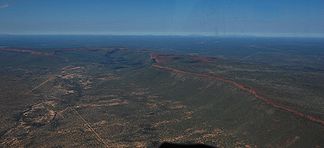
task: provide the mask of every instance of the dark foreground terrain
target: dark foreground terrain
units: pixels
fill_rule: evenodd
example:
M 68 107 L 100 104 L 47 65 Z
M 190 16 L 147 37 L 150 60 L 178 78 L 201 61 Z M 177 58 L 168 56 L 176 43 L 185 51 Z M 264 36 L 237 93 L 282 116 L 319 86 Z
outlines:
M 100 42 L 92 42 L 81 47 L 77 41 L 65 47 L 54 39 L 50 43 L 57 43 L 58 45 L 45 44 L 40 40 L 39 46 L 34 46 L 39 41 L 31 38 L 27 45 L 21 41 L 16 45 L 14 40 L 1 38 L 0 62 L 0 147 L 158 147 L 162 142 L 189 143 L 201 143 L 221 147 L 324 147 L 324 48 L 320 41 L 311 41 L 287 40 L 279 43 L 271 39 L 264 40 L 228 39 L 191 39 L 190 43 L 176 38 L 162 39 L 167 45 L 150 40 L 143 46 L 144 39 L 138 38 L 132 43 L 121 46 L 118 38 L 106 46 Z

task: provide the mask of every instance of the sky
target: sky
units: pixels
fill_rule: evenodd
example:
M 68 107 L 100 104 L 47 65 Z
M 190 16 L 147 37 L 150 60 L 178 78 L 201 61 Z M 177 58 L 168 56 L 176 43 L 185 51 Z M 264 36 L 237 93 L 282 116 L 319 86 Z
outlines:
M 80 34 L 103 35 L 213 35 L 217 36 L 222 35 L 290 36 L 324 36 L 324 0 L 0 0 L 0 34 Z

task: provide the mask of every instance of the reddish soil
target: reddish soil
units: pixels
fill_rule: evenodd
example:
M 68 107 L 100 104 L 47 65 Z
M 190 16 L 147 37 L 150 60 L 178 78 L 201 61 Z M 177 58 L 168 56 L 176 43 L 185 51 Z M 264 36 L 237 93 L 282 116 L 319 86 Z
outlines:
M 220 58 L 212 57 L 202 56 L 194 55 L 193 55 L 191 56 L 190 57 L 193 62 L 206 63 L 214 62 Z
M 164 55 L 160 54 L 152 53 L 150 56 L 152 60 L 156 62 L 157 63 L 161 64 L 171 62 L 169 61 L 175 60 L 181 58 L 180 56 L 169 54 L 162 54 Z
M 28 53 L 33 55 L 44 56 L 53 56 L 53 54 L 51 53 L 41 52 L 27 49 L 23 49 L 7 48 L 0 48 L 0 51 L 16 52 L 24 53 Z
M 324 122 L 321 118 L 314 115 L 308 115 L 299 111 L 298 111 L 291 107 L 285 105 L 276 101 L 273 100 L 275 99 L 268 98 L 259 94 L 255 89 L 245 85 L 246 84 L 241 84 L 232 80 L 229 80 L 222 77 L 208 74 L 204 73 L 198 73 L 187 71 L 177 69 L 165 66 L 160 65 L 162 60 L 158 58 L 164 56 L 160 56 L 157 54 L 151 54 L 151 59 L 156 62 L 151 66 L 154 68 L 168 72 L 179 74 L 185 74 L 197 77 L 211 79 L 224 82 L 233 86 L 254 96 L 256 98 L 273 107 L 293 114 L 298 117 L 301 117 L 308 120 L 313 122 L 318 123 L 323 126 L 324 126 Z M 164 62 L 163 62 L 164 65 L 166 63 Z

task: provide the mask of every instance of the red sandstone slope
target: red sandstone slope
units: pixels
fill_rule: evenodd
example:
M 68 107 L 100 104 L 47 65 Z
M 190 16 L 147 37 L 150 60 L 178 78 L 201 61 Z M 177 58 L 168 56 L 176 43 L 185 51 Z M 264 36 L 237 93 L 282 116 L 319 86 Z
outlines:
M 258 99 L 271 106 L 278 109 L 294 114 L 294 115 L 322 125 L 323 127 L 324 125 L 324 120 L 323 120 L 319 117 L 312 115 L 308 115 L 302 112 L 298 111 L 291 107 L 285 105 L 281 103 L 274 101 L 274 99 L 268 98 L 258 93 L 255 89 L 245 85 L 246 84 L 241 84 L 232 80 L 229 80 L 222 77 L 208 74 L 204 73 L 198 73 L 181 70 L 174 68 L 160 65 L 161 61 L 165 61 L 166 60 L 162 59 L 159 58 L 164 56 L 160 56 L 157 54 L 151 54 L 151 59 L 156 63 L 151 66 L 154 68 L 168 72 L 180 74 L 184 74 L 202 78 L 211 79 L 224 82 L 225 83 L 229 84 L 235 87 L 252 95 Z M 164 65 L 167 62 L 163 62 Z

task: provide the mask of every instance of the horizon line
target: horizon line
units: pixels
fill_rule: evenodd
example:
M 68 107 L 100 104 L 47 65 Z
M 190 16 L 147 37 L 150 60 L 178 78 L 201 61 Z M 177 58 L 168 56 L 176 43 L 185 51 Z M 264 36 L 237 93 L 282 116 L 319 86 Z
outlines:
M 0 36 L 169 36 L 190 37 L 239 37 L 261 37 L 268 38 L 266 37 L 273 38 L 324 38 L 324 34 L 290 34 L 286 33 L 268 34 L 248 33 L 244 34 L 239 33 L 221 34 L 209 34 L 189 33 L 170 34 L 164 33 L 114 33 L 65 33 L 0 33 Z

